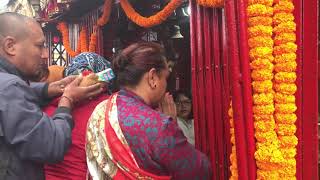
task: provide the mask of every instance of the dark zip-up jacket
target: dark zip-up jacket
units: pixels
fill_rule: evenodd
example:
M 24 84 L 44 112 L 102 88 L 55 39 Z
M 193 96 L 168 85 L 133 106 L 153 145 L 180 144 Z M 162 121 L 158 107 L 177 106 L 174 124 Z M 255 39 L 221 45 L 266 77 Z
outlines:
M 68 148 L 71 143 L 71 133 L 73 126 L 73 121 L 70 112 L 70 108 L 62 107 L 57 108 L 53 117 L 51 118 L 41 110 L 40 105 L 44 102 L 48 101 L 47 93 L 48 89 L 48 85 L 44 83 L 30 83 L 25 80 L 14 66 L 4 59 L 0 57 L 0 180 L 37 180 L 44 179 L 43 166 L 44 163 L 53 163 L 61 161 Z

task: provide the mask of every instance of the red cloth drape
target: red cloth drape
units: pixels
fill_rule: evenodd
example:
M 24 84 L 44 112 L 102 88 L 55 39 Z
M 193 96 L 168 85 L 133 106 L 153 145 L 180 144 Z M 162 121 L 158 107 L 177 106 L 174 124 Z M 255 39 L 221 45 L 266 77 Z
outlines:
M 227 112 L 231 95 L 233 103 L 237 149 L 237 155 L 239 175 L 239 179 L 255 179 L 256 174 L 256 170 L 254 158 L 255 145 L 254 144 L 252 112 L 252 100 L 248 48 L 246 36 L 245 7 L 244 0 L 238 1 L 226 0 L 224 9 L 208 8 L 197 6 L 196 3 L 191 1 L 191 37 L 192 87 L 194 107 L 195 131 L 196 147 L 210 156 L 214 174 L 213 179 L 229 179 L 230 131 L 229 122 Z
M 319 18 L 317 15 L 319 10 L 317 4 L 318 0 L 293 0 L 295 7 L 294 14 L 295 18 L 295 22 L 297 25 L 297 40 L 296 42 L 298 46 L 297 57 L 297 79 L 296 83 L 298 87 L 296 94 L 297 114 L 298 119 L 296 123 L 297 127 L 297 132 L 296 134 L 299 140 L 297 148 L 297 154 L 296 158 L 297 162 L 297 172 L 296 176 L 298 180 L 313 179 L 311 180 L 319 179 L 318 164 L 318 124 L 317 126 L 318 120 L 318 67 L 317 63 L 318 59 L 318 34 L 317 27 L 318 29 Z
M 230 101 L 229 96 L 229 84 L 227 46 L 225 28 L 224 11 L 221 9 L 204 8 L 196 5 L 195 1 L 191 1 L 191 9 L 190 26 L 191 34 L 190 38 L 191 42 L 191 61 L 192 83 L 192 90 L 194 106 L 195 131 L 196 147 L 207 154 L 210 158 L 213 170 L 213 179 L 228 179 L 229 175 L 229 159 L 228 155 L 230 151 L 230 147 L 229 122 L 227 114 L 228 105 Z

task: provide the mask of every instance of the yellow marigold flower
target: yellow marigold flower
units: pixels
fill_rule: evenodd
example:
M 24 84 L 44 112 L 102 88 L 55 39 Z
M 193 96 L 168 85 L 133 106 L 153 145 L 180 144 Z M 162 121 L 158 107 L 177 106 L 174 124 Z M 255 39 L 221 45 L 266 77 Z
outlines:
M 272 171 L 265 171 L 258 169 L 257 172 L 257 180 L 279 180 L 279 175 L 277 171 L 276 170 Z
M 256 60 L 255 60 L 250 63 L 251 69 L 253 69 L 258 70 L 263 69 L 267 70 L 272 71 L 274 66 L 273 63 L 272 63 L 267 59 L 258 59 Z M 271 57 L 273 57 L 272 55 Z
M 273 4 L 273 0 L 248 0 L 248 5 L 257 4 L 262 4 L 268 6 L 272 6 Z
M 275 74 L 275 82 L 278 83 L 295 83 L 297 77 L 295 72 L 279 72 Z
M 237 144 L 235 142 L 235 136 L 231 136 L 230 141 L 233 145 Z
M 293 103 L 288 103 L 286 104 L 275 104 L 275 109 L 276 113 L 285 114 L 293 113 L 297 110 L 297 106 Z
M 284 94 L 278 92 L 274 94 L 274 101 L 277 103 L 282 104 L 291 103 L 295 103 L 295 97 L 294 95 L 290 95 Z
M 264 146 L 259 146 L 256 151 L 254 155 L 257 162 L 268 163 L 280 163 L 284 161 L 281 151 L 279 150 L 277 146 L 272 146 L 262 145 Z M 274 167 L 264 167 L 263 171 L 264 170 L 275 170 Z M 276 139 L 273 140 L 276 141 Z
M 269 149 L 270 151 L 274 151 L 275 149 L 279 149 L 280 146 L 279 143 L 278 139 L 273 140 L 275 141 L 261 142 L 256 142 L 256 149 L 263 149 L 261 150 L 265 149 Z
M 297 45 L 295 43 L 289 42 L 288 43 L 282 44 L 279 45 L 274 47 L 274 54 L 277 55 L 287 53 L 295 53 L 297 50 Z
M 281 34 L 277 34 L 274 39 L 274 40 L 275 45 L 286 44 L 284 43 L 292 42 L 296 42 L 296 34 L 294 33 L 279 33 Z
M 279 178 L 282 180 L 297 180 L 297 177 L 296 179 L 295 174 L 291 175 L 292 174 L 290 171 L 290 177 L 288 173 L 282 174 L 283 171 L 281 169 L 277 172 L 279 173 Z
M 256 81 L 252 82 L 253 90 L 254 92 L 261 93 L 271 92 L 272 88 L 272 82 L 271 80 L 268 80 L 264 81 Z
M 277 134 L 273 131 L 269 131 L 265 132 L 257 132 L 255 133 L 255 137 L 257 140 L 257 141 L 262 143 L 267 142 L 271 142 L 277 139 Z
M 238 175 L 235 175 L 231 172 L 232 175 L 231 176 L 229 179 L 230 180 L 238 180 Z M 236 172 L 237 172 L 237 171 L 236 170 Z
M 256 114 L 258 115 L 254 114 L 253 116 L 255 121 L 269 121 L 274 120 L 274 119 L 273 115 L 269 114 L 270 115 L 264 115 Z
M 282 167 L 281 166 L 279 163 L 263 162 L 256 161 L 257 167 L 258 169 L 263 170 L 271 171 L 273 170 L 277 170 Z
M 275 113 L 275 121 L 280 124 L 294 124 L 296 122 L 297 118 L 296 114 L 292 113 L 288 114 Z
M 291 148 L 295 147 L 298 143 L 298 138 L 296 136 L 292 135 L 293 136 L 278 136 L 279 141 L 280 143 L 280 147 L 287 148 Z
M 281 23 L 276 26 L 273 28 L 273 32 L 276 34 L 284 33 L 288 33 L 295 32 L 296 30 L 296 23 L 292 21 L 286 21 L 288 22 Z
M 272 48 L 273 46 L 273 39 L 270 37 L 266 37 L 259 36 L 251 38 L 248 40 L 248 44 L 250 48 L 261 47 L 268 47 Z
M 279 1 L 279 3 L 275 4 L 274 7 L 274 13 L 286 12 L 287 13 L 292 13 L 294 9 L 294 6 L 292 2 L 288 1 Z
M 255 47 L 257 48 L 252 48 L 249 52 L 250 58 L 254 59 L 261 58 L 265 58 L 263 57 L 272 55 L 273 49 L 269 47 Z
M 295 158 L 295 157 L 297 153 L 297 151 L 295 147 L 291 147 L 293 148 L 280 148 L 281 153 L 282 153 L 284 158 L 286 159 L 291 158 Z
M 273 75 L 272 71 L 268 70 L 261 69 L 263 70 L 253 70 L 251 74 L 252 79 L 256 81 L 272 80 L 273 79 Z
M 287 136 L 294 135 L 297 129 L 295 125 L 293 124 L 277 124 L 277 130 L 276 128 L 278 135 L 283 136 Z
M 272 130 L 270 129 L 275 129 L 275 122 L 273 121 L 256 121 L 255 123 L 254 121 L 255 130 L 261 132 L 266 132 Z
M 235 151 L 231 153 L 230 156 L 230 161 L 233 162 L 231 161 L 236 161 L 236 152 Z M 236 166 L 237 168 L 236 164 L 231 166 L 235 168 Z
M 289 21 L 294 21 L 294 17 L 292 13 L 289 13 L 282 12 L 274 14 L 273 19 L 273 24 L 278 25 L 278 24 L 283 23 Z
M 288 166 L 284 165 L 283 167 L 278 170 L 278 172 L 281 177 L 281 179 L 284 178 L 286 180 L 291 180 L 293 177 L 295 180 L 295 177 L 294 177 L 296 173 L 296 167 L 294 166 Z M 293 159 L 292 157 L 291 159 Z
M 253 108 L 253 113 L 255 114 L 259 114 L 264 115 L 271 114 L 273 113 L 275 109 L 273 105 L 274 104 L 271 104 L 267 105 L 254 105 Z
M 233 117 L 233 112 L 232 108 L 229 108 L 228 112 L 228 116 L 231 117 Z M 231 105 L 230 107 L 232 107 Z
M 235 129 L 234 128 L 230 128 L 230 132 L 231 134 L 235 134 Z
M 234 128 L 234 121 L 231 117 L 230 122 L 230 127 L 233 128 Z
M 296 71 L 297 65 L 298 64 L 294 61 L 289 61 L 291 62 L 279 63 L 275 64 L 274 69 L 277 72 L 292 72 Z
M 260 25 L 267 26 L 271 26 L 272 28 L 272 17 L 258 16 L 254 17 L 249 17 L 248 20 L 248 26 L 251 27 Z
M 284 94 L 292 95 L 296 92 L 297 88 L 297 86 L 295 84 L 291 83 L 290 84 L 286 83 L 275 83 L 274 86 L 274 88 L 276 92 L 280 92 Z
M 237 169 L 230 169 L 231 173 L 231 174 L 235 174 L 239 172 L 238 171 Z
M 275 57 L 274 62 L 277 63 L 282 63 L 291 62 L 295 62 L 297 57 L 295 53 L 284 53 L 286 54 L 281 54 L 275 55 Z
M 263 16 L 272 16 L 273 14 L 273 8 L 269 6 L 261 5 L 263 4 L 252 4 L 247 7 L 247 13 L 248 17 Z
M 260 36 L 267 37 L 271 37 L 272 35 L 272 30 L 273 30 L 272 26 L 258 25 L 257 26 L 253 26 L 248 28 L 248 34 L 250 38 Z
M 258 94 L 254 94 L 253 97 L 253 103 L 256 105 L 264 105 L 273 104 L 273 97 L 274 99 L 273 93 L 262 93 Z
M 290 159 L 285 159 L 284 163 L 283 161 L 283 166 L 287 166 L 290 167 L 288 166 L 292 167 L 296 167 L 296 160 L 293 158 L 288 158 Z

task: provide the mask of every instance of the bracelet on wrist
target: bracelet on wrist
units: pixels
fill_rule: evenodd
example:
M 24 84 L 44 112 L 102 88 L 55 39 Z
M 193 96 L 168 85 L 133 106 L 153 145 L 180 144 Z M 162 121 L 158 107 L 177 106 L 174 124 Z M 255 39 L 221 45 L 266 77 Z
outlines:
M 73 106 L 74 101 L 73 100 L 72 98 L 68 97 L 63 95 L 62 97 L 61 95 L 61 99 L 65 98 L 66 99 L 68 100 L 71 106 Z

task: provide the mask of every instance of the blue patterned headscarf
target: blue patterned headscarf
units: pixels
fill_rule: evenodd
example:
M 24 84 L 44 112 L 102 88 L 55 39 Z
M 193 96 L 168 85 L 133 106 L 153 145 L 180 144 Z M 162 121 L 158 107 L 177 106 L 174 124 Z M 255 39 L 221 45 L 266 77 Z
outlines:
M 68 66 L 65 71 L 65 76 L 73 75 L 77 75 L 84 71 L 84 70 L 88 70 L 93 72 L 96 73 L 100 72 L 108 68 L 111 68 L 111 63 L 103 57 L 95 53 L 89 52 L 85 52 L 76 56 Z
M 88 70 L 92 72 L 96 73 L 100 72 L 109 68 L 111 68 L 111 63 L 103 57 L 95 53 L 89 52 L 85 52 L 76 56 L 68 66 L 65 70 L 64 73 L 65 76 L 74 75 L 78 75 L 84 71 L 84 70 Z M 114 88 L 114 80 L 110 80 L 108 83 L 108 89 L 110 95 Z

